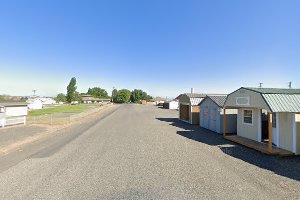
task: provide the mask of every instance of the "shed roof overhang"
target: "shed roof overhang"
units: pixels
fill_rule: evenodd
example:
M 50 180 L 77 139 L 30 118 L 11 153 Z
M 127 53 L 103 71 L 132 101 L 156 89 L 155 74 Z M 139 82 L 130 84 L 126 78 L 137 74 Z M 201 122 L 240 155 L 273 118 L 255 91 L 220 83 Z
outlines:
M 300 94 L 287 93 L 281 94 L 283 93 L 265 93 L 259 92 L 246 88 L 242 87 L 227 96 L 224 106 L 225 109 L 251 108 L 264 109 L 265 109 L 269 112 L 283 112 L 296 113 L 300 113 Z M 251 96 L 252 100 L 253 101 L 243 104 L 239 104 L 238 102 L 238 98 L 249 98 L 249 102 Z

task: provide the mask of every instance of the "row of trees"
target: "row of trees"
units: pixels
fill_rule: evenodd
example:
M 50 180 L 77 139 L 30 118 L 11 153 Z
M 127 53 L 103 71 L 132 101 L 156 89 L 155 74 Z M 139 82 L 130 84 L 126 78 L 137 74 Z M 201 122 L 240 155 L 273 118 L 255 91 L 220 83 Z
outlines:
M 123 89 L 118 91 L 117 89 L 114 89 L 112 93 L 112 101 L 118 103 L 125 103 L 129 102 L 138 103 L 142 100 L 146 100 L 148 101 L 153 98 L 152 97 L 142 90 L 138 89 L 133 90 L 132 92 L 127 89 Z
M 57 101 L 70 103 L 74 101 L 82 101 L 82 95 L 88 94 L 96 98 L 110 98 L 106 90 L 99 87 L 89 88 L 87 92 L 87 93 L 80 94 L 77 90 L 77 82 L 75 77 L 73 77 L 70 81 L 69 85 L 67 87 L 67 95 L 66 95 L 62 93 L 58 94 L 56 98 L 54 99 Z M 115 89 L 112 92 L 112 96 L 111 98 L 113 102 L 118 103 L 125 103 L 129 102 L 138 103 L 142 100 L 146 100 L 148 101 L 153 98 L 152 97 L 142 90 L 138 89 L 131 91 L 127 89 L 123 89 L 119 90 Z
M 99 87 L 89 88 L 87 92 L 88 93 L 79 93 L 77 90 L 77 81 L 75 77 L 73 77 L 70 81 L 69 85 L 67 87 L 67 95 L 63 94 L 64 93 L 59 93 L 55 99 L 56 101 L 63 102 L 72 103 L 70 102 L 78 101 L 78 102 L 82 101 L 82 95 L 86 95 L 87 94 L 92 96 L 96 98 L 110 98 L 106 90 Z

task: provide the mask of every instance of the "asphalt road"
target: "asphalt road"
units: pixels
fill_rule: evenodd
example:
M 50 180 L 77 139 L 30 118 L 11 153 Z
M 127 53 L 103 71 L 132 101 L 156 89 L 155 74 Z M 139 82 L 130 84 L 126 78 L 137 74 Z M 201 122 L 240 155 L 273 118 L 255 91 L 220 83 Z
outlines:
M 270 157 L 257 152 L 226 141 L 220 136 L 203 129 L 185 124 L 176 120 L 177 111 L 165 110 L 153 106 L 131 105 L 123 105 L 118 108 L 105 113 L 94 119 L 82 124 L 61 131 L 53 136 L 0 159 L 0 173 L 0 199 L 160 199 L 300 199 L 300 158 L 284 158 Z

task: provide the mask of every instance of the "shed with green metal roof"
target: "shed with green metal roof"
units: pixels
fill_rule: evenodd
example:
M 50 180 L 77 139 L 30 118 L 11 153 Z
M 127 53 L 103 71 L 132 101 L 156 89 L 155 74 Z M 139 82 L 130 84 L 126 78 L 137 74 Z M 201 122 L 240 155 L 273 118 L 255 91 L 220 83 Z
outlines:
M 279 148 L 295 153 L 293 154 L 300 154 L 300 89 L 270 88 L 242 87 L 228 95 L 224 104 L 224 109 L 238 109 L 237 122 L 237 135 L 249 139 L 262 143 L 267 142 L 271 151 L 273 146 Z

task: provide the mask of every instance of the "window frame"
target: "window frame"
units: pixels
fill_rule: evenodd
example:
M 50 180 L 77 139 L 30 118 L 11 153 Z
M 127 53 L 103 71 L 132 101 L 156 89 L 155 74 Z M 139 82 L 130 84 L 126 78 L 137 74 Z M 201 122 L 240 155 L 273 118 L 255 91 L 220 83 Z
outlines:
M 253 126 L 254 118 L 254 114 L 253 109 L 243 109 L 242 112 L 242 123 L 245 125 L 249 125 Z M 245 122 L 244 118 L 245 120 L 245 111 L 251 111 L 251 123 Z

